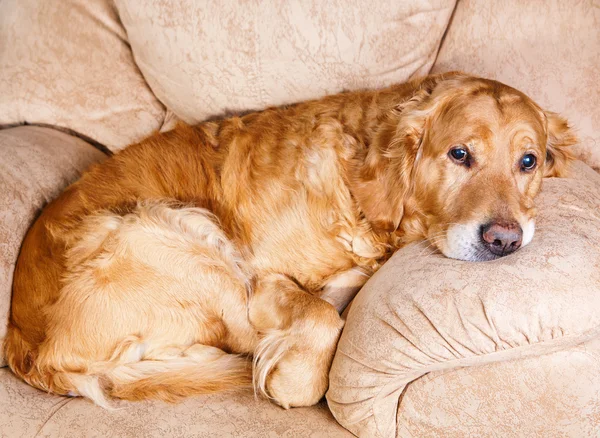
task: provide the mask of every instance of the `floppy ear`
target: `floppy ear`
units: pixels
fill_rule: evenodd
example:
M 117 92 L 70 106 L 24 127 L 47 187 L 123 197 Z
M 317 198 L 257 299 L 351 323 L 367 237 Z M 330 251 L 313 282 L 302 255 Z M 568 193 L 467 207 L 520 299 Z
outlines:
M 416 85 L 412 97 L 395 107 L 383 116 L 378 128 L 367 149 L 359 152 L 350 165 L 349 180 L 350 189 L 365 216 L 375 230 L 392 232 L 397 229 L 404 213 L 404 202 L 410 190 L 410 182 L 414 167 L 417 160 L 428 117 L 437 105 L 432 104 L 431 94 L 436 84 L 443 76 L 429 77 Z
M 547 122 L 547 147 L 544 177 L 561 177 L 566 176 L 570 162 L 574 159 L 570 147 L 578 142 L 577 137 L 569 125 L 566 119 L 553 112 L 545 111 Z

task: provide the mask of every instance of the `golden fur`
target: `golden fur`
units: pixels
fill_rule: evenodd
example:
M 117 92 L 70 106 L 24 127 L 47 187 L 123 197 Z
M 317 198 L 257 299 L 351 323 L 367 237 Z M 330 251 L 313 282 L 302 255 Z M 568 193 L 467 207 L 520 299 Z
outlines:
M 563 118 L 542 110 L 522 93 L 496 82 L 451 72 L 379 90 L 344 93 L 309 102 L 176 129 L 136 144 L 93 167 L 44 210 L 26 237 L 16 268 L 9 330 L 4 348 L 12 371 L 36 388 L 59 394 L 87 396 L 102 406 L 110 406 L 110 397 L 135 400 L 155 398 L 172 401 L 185 396 L 251 385 L 253 373 L 255 389 L 285 407 L 311 405 L 322 397 L 328 385 L 327 376 L 343 321 L 338 314 L 362 285 L 402 244 L 426 238 L 449 257 L 477 260 L 494 258 L 479 247 L 479 226 L 491 220 L 513 221 L 523 228 L 523 244 L 533 237 L 534 200 L 544 176 L 558 176 L 565 171 L 574 137 Z M 451 161 L 447 151 L 457 143 L 469 149 L 475 160 L 468 168 Z M 525 152 L 537 155 L 539 164 L 534 171 L 523 172 L 518 163 Z M 245 357 L 254 355 L 253 371 Z

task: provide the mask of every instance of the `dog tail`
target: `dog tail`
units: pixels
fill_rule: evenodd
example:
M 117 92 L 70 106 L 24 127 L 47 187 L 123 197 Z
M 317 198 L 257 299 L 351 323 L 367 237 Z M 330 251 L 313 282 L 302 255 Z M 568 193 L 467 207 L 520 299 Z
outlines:
M 84 367 L 79 371 L 61 370 L 55 362 L 43 357 L 43 353 L 36 356 L 30 346 L 19 334 L 19 330 L 10 330 L 5 342 L 8 364 L 15 374 L 34 387 L 56 394 L 87 397 L 98 405 L 108 409 L 113 408 L 111 397 L 129 400 L 157 399 L 169 402 L 175 402 L 184 397 L 252 387 L 252 370 L 250 362 L 243 356 L 226 353 L 218 348 L 197 344 L 184 348 L 173 347 L 161 353 L 154 352 L 151 356 L 144 357 L 145 344 L 139 341 L 137 337 L 128 338 L 122 342 L 108 361 L 96 362 Z
M 250 363 L 244 356 L 229 354 L 215 348 L 200 346 L 216 350 L 210 358 L 203 354 L 198 357 L 191 355 L 186 355 L 159 360 L 145 360 L 117 367 L 105 374 L 108 380 L 107 393 L 112 397 L 128 400 L 158 399 L 169 402 L 175 402 L 182 398 L 194 395 L 206 394 L 252 387 L 252 369 Z

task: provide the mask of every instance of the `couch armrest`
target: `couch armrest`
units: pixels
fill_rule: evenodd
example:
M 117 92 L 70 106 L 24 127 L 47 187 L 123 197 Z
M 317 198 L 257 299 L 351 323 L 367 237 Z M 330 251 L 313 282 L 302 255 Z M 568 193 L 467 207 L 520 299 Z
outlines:
M 22 241 L 29 227 L 43 206 L 59 194 L 65 186 L 77 179 L 81 171 L 93 163 L 103 160 L 107 156 L 81 139 L 50 128 L 26 126 L 0 130 L 0 344 L 6 333 L 14 268 Z M 0 349 L 0 366 L 5 365 L 2 349 Z
M 583 163 L 576 163 L 573 173 L 578 179 L 547 179 L 538 201 L 540 212 L 537 222 L 538 231 L 532 243 L 510 256 L 490 262 L 473 263 L 451 260 L 435 254 L 423 244 L 410 245 L 397 252 L 365 286 L 354 300 L 332 367 L 327 398 L 333 414 L 341 424 L 359 436 L 411 436 L 398 421 L 427 423 L 414 416 L 439 416 L 436 424 L 440 430 L 449 430 L 454 413 L 450 411 L 452 394 L 445 394 L 446 405 L 429 406 L 427 394 L 408 397 L 408 386 L 422 386 L 440 401 L 439 395 L 455 373 L 468 367 L 477 371 L 472 376 L 481 376 L 471 386 L 492 388 L 486 377 L 492 372 L 478 372 L 483 368 L 520 361 L 546 361 L 550 354 L 572 350 L 586 342 L 595 349 L 593 358 L 600 356 L 600 228 L 600 176 Z M 532 376 L 525 373 L 501 374 L 506 380 L 500 387 L 517 399 L 527 390 L 526 380 Z M 553 436 L 563 436 L 560 423 L 565 417 L 543 418 L 543 426 L 524 409 L 522 421 L 537 433 L 548 425 L 555 427 Z M 574 409 L 569 412 L 584 429 L 592 419 Z M 492 417 L 498 422 L 510 423 L 504 415 L 505 406 L 498 404 Z M 490 431 L 476 428 L 461 430 L 459 435 L 487 436 Z M 596 407 L 600 397 L 600 375 L 591 380 Z M 436 436 L 432 428 L 419 430 L 415 436 Z M 427 374 L 439 377 L 429 385 L 424 385 L 422 381 Z M 588 374 L 581 373 L 580 388 L 591 378 Z M 408 405 L 419 396 L 420 404 L 411 403 L 412 417 L 407 415 Z M 561 359 L 564 367 L 570 367 L 568 354 Z M 548 405 L 565 403 L 558 399 L 547 401 Z M 486 393 L 480 391 L 481 403 L 486 402 Z M 548 384 L 540 378 L 540 385 Z

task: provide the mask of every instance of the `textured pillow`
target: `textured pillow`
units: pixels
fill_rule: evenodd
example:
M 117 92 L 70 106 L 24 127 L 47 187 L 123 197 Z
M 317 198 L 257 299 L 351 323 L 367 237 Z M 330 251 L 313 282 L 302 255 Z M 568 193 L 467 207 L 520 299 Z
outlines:
M 121 25 L 111 0 L 1 0 L 0 5 L 0 125 L 30 123 L 60 126 L 84 135 L 114 150 L 139 140 L 159 129 L 165 115 L 164 108 L 153 95 L 134 62 L 125 31 Z
M 600 4 L 595 0 L 564 1 L 560 0 L 499 0 L 495 1 L 473 0 L 461 0 L 458 4 L 432 72 L 438 72 L 460 69 L 474 74 L 496 79 L 523 91 L 548 110 L 556 111 L 567 117 L 577 130 L 582 142 L 576 148 L 579 157 L 600 172 L 600 75 Z
M 0 346 L 6 333 L 11 294 L 13 273 L 19 250 L 26 233 L 43 206 L 59 194 L 70 183 L 77 179 L 81 171 L 94 163 L 106 158 L 104 154 L 82 140 L 50 128 L 26 126 L 0 130 Z M 0 347 L 0 366 L 4 365 L 3 351 Z
M 222 0 L 196 1 L 190 0 L 162 1 L 115 0 L 119 14 L 126 31 L 137 63 L 155 94 L 172 112 L 190 124 L 214 116 L 304 100 L 347 89 L 382 86 L 403 81 L 416 74 L 428 74 L 456 0 L 396 0 L 325 2 L 318 0 L 264 1 Z
M 583 163 L 576 163 L 572 179 L 547 179 L 537 201 L 539 208 L 536 234 L 531 244 L 511 255 L 491 262 L 462 262 L 431 253 L 424 244 L 410 245 L 397 252 L 365 286 L 353 301 L 332 367 L 327 398 L 333 414 L 341 424 L 359 436 L 434 436 L 441 431 L 453 431 L 460 436 L 484 434 L 484 427 L 511 424 L 518 428 L 519 436 L 585 436 L 596 428 L 600 419 L 600 374 L 587 372 L 596 369 L 600 353 L 600 176 Z M 503 392 L 501 399 L 521 401 L 520 423 L 509 417 L 510 403 L 489 403 L 490 399 Z M 547 394 L 537 388 L 538 400 L 528 391 L 535 371 L 534 359 L 547 361 L 538 368 L 546 371 L 532 380 L 548 390 Z M 473 408 L 485 404 L 489 410 L 479 414 L 480 422 L 473 419 Z M 406 432 L 414 422 L 431 426 Z M 572 435 L 563 433 L 569 426 L 585 433 Z M 507 365 L 508 372 L 502 373 L 503 363 L 517 359 L 523 362 Z M 588 352 L 585 347 L 576 352 L 576 345 L 588 342 Z M 436 380 L 427 382 L 422 380 L 427 373 Z M 585 358 L 593 366 L 579 366 Z M 414 386 L 428 392 L 409 391 Z M 567 385 L 572 391 L 559 391 Z M 459 402 L 462 409 L 452 407 Z M 453 380 L 453 373 L 461 376 Z M 560 372 L 561 366 L 569 371 Z

